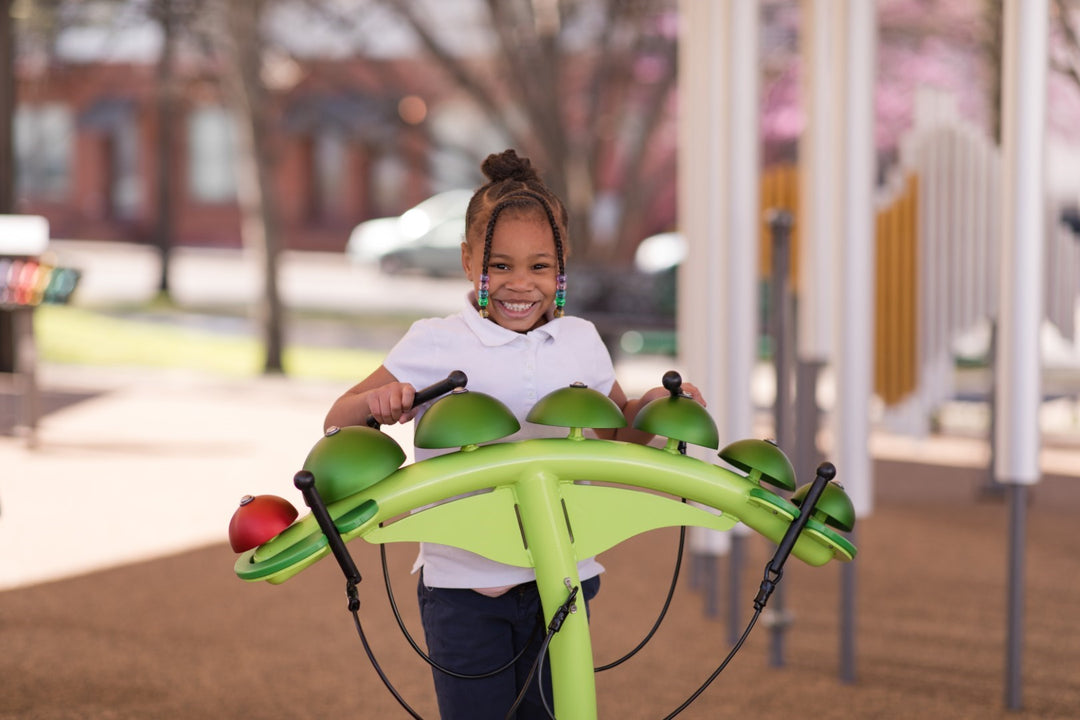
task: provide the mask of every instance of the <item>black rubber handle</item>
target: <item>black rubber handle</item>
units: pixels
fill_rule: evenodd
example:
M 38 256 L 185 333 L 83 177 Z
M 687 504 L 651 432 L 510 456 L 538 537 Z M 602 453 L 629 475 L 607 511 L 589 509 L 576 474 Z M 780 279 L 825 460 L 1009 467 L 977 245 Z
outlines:
M 681 393 L 682 377 L 676 370 L 668 370 L 662 377 L 662 386 L 669 391 L 671 397 L 678 397 Z
M 414 396 L 413 407 L 428 402 L 457 388 L 465 387 L 467 383 L 467 377 L 465 373 L 459 370 L 454 370 L 446 378 L 416 392 Z M 381 425 L 371 414 L 364 420 L 367 426 L 378 429 Z
M 809 520 L 811 514 L 827 485 L 836 476 L 836 467 L 831 463 L 825 462 L 818 466 L 815 478 L 802 503 L 799 516 L 793 520 L 782 538 L 772 559 L 766 567 L 765 576 L 754 603 L 758 610 L 762 609 L 782 576 L 783 567 L 791 553 L 796 541 Z
M 314 475 L 310 471 L 302 470 L 294 475 L 294 484 L 301 492 L 307 505 L 311 510 L 322 532 L 326 536 L 331 550 L 346 578 L 349 582 L 355 584 L 361 582 L 361 577 L 327 509 L 325 502 L 315 485 Z

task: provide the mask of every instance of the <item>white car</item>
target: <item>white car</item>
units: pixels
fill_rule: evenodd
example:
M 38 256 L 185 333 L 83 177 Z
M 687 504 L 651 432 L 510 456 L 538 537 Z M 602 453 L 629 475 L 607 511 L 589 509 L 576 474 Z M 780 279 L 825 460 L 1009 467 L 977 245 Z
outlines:
M 448 220 L 464 218 L 473 190 L 456 189 L 438 193 L 416 205 L 398 216 L 371 219 L 356 226 L 351 233 L 346 248 L 346 254 L 355 261 L 379 263 L 383 256 L 390 252 L 409 246 L 437 226 Z
M 417 273 L 433 277 L 458 277 L 464 274 L 461 262 L 461 244 L 464 240 L 465 230 L 465 218 L 449 218 L 436 225 L 416 240 L 384 253 L 379 260 L 380 269 L 387 274 Z
M 687 251 L 685 238 L 678 232 L 672 231 L 656 234 L 644 239 L 639 245 L 635 253 L 634 264 L 638 271 L 650 274 L 663 271 L 677 266 L 685 259 Z

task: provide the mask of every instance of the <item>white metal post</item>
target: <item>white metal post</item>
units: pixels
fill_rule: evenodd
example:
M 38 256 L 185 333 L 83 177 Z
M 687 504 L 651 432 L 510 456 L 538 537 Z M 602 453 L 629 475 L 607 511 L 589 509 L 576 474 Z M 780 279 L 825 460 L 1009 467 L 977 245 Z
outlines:
M 1006 705 L 1012 710 L 1022 706 L 1021 669 L 1024 604 L 1024 552 L 1027 488 L 1040 480 L 1039 452 L 1040 446 L 1039 412 L 1042 398 L 1039 332 L 1043 316 L 1042 261 L 1045 238 L 1044 200 L 1046 87 L 1048 54 L 1048 2 L 1044 0 L 1006 0 L 1004 8 L 1003 108 L 1002 113 L 1003 176 L 1001 206 L 1003 234 L 1002 241 L 997 352 L 995 366 L 996 397 L 995 412 L 995 480 L 1010 487 L 1010 521 L 1008 607 L 1006 662 Z
M 688 242 L 687 260 L 679 268 L 677 323 L 680 361 L 690 380 L 700 387 L 717 425 L 722 444 L 751 434 L 753 409 L 750 389 L 757 348 L 757 295 L 758 219 L 760 170 L 758 99 L 760 64 L 758 60 L 759 0 L 728 0 L 724 2 L 681 1 L 679 203 L 680 226 Z M 691 532 L 691 550 L 715 555 L 728 551 L 729 537 L 713 532 Z
M 859 518 L 870 514 L 873 502 L 873 470 L 869 450 L 869 419 L 873 380 L 873 293 L 875 250 L 875 108 L 877 21 L 875 3 L 858 0 L 845 2 L 845 24 L 842 40 L 844 50 L 842 198 L 843 216 L 837 265 L 838 276 L 835 312 L 836 353 L 835 370 L 837 392 L 834 416 L 835 463 Z M 855 568 L 853 563 L 842 568 L 841 647 L 841 678 L 847 682 L 854 682 Z

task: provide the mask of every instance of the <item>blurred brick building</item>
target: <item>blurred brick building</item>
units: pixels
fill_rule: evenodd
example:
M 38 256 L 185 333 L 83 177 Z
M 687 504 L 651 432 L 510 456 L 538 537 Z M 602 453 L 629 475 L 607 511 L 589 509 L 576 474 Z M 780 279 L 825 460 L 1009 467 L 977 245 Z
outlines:
M 397 214 L 440 188 L 432 187 L 432 150 L 424 121 L 432 108 L 451 101 L 452 88 L 427 66 L 412 60 L 352 61 L 290 66 L 287 87 L 273 92 L 274 170 L 284 242 L 292 249 L 343 250 L 351 228 L 367 218 Z M 157 214 L 159 147 L 158 77 L 154 64 L 116 63 L 68 63 L 18 74 L 15 126 L 17 169 L 17 212 L 48 217 L 52 236 L 152 243 Z M 240 243 L 240 219 L 236 199 L 232 121 L 213 73 L 202 70 L 179 75 L 171 159 L 175 224 L 173 244 L 234 247 Z M 408 83 L 386 83 L 386 77 L 407 78 Z M 412 94 L 404 95 L 394 87 L 410 87 Z

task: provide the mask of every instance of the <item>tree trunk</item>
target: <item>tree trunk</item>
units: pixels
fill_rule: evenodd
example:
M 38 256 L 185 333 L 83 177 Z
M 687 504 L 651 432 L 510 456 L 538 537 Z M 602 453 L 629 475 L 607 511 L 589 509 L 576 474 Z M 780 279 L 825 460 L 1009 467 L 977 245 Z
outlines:
M 157 8 L 158 20 L 162 30 L 163 44 L 158 63 L 156 96 L 157 108 L 157 175 L 156 179 L 157 211 L 154 236 L 161 260 L 161 272 L 158 285 L 160 294 L 168 296 L 170 292 L 169 281 L 174 231 L 174 181 L 175 120 L 177 109 L 177 92 L 174 65 L 177 26 L 174 0 L 161 0 Z
M 989 119 L 989 130 L 992 141 L 1001 145 L 1002 101 L 1002 77 L 1004 20 L 1001 0 L 984 0 L 983 7 L 985 30 L 984 54 L 988 69 Z
M 15 58 L 11 8 L 14 0 L 0 0 L 0 214 L 13 214 L 15 207 L 15 164 L 13 140 L 13 130 L 15 105 L 14 62 Z M 16 353 L 12 312 L 0 309 L 0 372 L 9 372 L 14 369 Z
M 0 0 L 0 214 L 8 214 L 14 212 L 15 200 L 15 164 L 13 140 L 13 132 L 15 105 L 15 61 L 13 21 L 11 11 L 14 0 Z
M 267 99 L 268 92 L 260 77 L 262 46 L 259 24 L 265 0 L 246 0 L 239 2 L 225 0 L 220 6 L 224 15 L 223 29 L 228 33 L 222 39 L 230 62 L 225 71 L 229 102 L 236 120 L 237 140 L 237 188 L 241 217 L 241 231 L 244 247 L 259 258 L 264 278 L 264 286 L 258 313 L 264 340 L 264 373 L 283 373 L 283 308 L 279 293 L 278 270 L 281 247 L 279 224 L 275 208 L 272 180 L 272 155 L 268 130 L 270 108 Z

